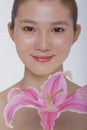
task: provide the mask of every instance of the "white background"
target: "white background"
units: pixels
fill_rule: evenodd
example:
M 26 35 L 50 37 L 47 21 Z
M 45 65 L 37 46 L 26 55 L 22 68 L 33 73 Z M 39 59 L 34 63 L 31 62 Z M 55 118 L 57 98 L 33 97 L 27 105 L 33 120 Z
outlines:
M 10 22 L 10 17 L 13 0 L 0 0 L 0 92 L 8 88 L 9 87 L 13 84 L 17 82 L 22 78 L 23 74 L 23 69 L 24 67 L 17 55 L 14 43 L 13 43 L 8 34 L 7 28 L 7 24 L 9 20 Z M 78 23 L 80 23 L 82 27 L 82 31 L 78 40 L 74 45 L 71 50 L 71 52 L 69 56 L 64 64 L 64 66 L 65 70 L 69 70 L 72 72 L 73 76 L 73 81 L 79 85 L 82 86 L 86 84 L 87 84 L 87 13 L 86 15 L 87 9 L 87 0 L 77 0 L 79 9 L 79 16 Z

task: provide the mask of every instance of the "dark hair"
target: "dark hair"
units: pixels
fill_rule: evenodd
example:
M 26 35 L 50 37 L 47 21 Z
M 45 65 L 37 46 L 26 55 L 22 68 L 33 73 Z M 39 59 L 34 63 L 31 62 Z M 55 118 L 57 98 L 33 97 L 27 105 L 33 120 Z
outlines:
M 78 14 L 78 9 L 77 4 L 75 0 L 60 0 L 63 5 L 67 7 L 70 11 L 71 13 L 71 17 L 73 21 L 73 25 L 75 31 L 76 29 L 77 22 Z M 20 5 L 29 0 L 14 0 L 12 11 L 11 18 L 12 24 L 12 28 L 14 28 L 15 20 L 16 15 L 17 17 L 18 10 Z M 44 0 L 37 0 L 40 1 L 46 1 Z M 47 0 L 49 1 L 51 0 Z

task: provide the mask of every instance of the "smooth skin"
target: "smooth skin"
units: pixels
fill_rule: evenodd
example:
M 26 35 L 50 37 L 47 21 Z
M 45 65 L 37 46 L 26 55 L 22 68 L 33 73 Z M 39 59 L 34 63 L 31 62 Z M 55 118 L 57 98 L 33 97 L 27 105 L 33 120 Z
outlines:
M 36 87 L 40 92 L 40 87 L 48 77 L 49 75 L 59 71 L 63 71 L 63 63 L 67 57 L 69 53 L 72 46 L 78 38 L 78 37 L 80 33 L 80 25 L 77 25 L 77 29 L 78 30 L 74 31 L 73 26 L 73 21 L 71 18 L 69 9 L 62 5 L 60 1 L 58 0 L 48 2 L 48 1 L 41 2 L 32 0 L 31 0 L 22 4 L 19 8 L 17 16 L 16 16 L 14 29 L 11 28 L 11 23 L 8 24 L 8 28 L 10 36 L 14 42 L 19 56 L 23 62 L 25 66 L 25 70 L 23 79 L 21 81 L 11 87 L 18 87 L 23 88 L 31 86 L 32 86 Z M 42 130 L 41 126 L 40 125 L 40 119 L 38 115 L 36 110 L 27 108 L 23 108 L 16 112 L 13 122 L 14 127 L 13 130 Z M 80 114 L 69 112 L 64 112 L 56 122 L 54 129 L 55 130 L 87 130 L 87 116 L 84 114 Z M 7 102 L 7 94 L 10 88 L 9 89 L 5 91 L 0 94 L 0 129 L 3 130 L 11 130 L 5 124 L 3 116 L 3 111 L 5 106 Z M 68 89 L 68 93 L 70 93 L 75 91 L 80 87 L 67 79 L 66 80 Z M 45 61 L 42 57 L 46 57 Z M 46 58 L 51 56 L 50 60 L 47 60 L 50 58 Z

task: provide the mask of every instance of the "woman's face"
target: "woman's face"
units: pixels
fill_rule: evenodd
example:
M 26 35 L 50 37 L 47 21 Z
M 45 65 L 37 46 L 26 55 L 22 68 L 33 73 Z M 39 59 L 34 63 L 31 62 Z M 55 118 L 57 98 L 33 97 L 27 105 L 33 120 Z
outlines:
M 57 0 L 52 1 L 48 1 L 40 2 L 36 0 L 31 0 L 26 2 L 19 7 L 18 13 L 16 17 L 15 22 L 14 30 L 9 29 L 10 34 L 16 45 L 17 51 L 19 56 L 25 65 L 28 70 L 36 74 L 41 75 L 47 75 L 53 73 L 57 71 L 61 71 L 61 67 L 64 61 L 67 57 L 69 53 L 70 49 L 72 45 L 76 39 L 76 37 L 73 30 L 73 22 L 70 16 L 70 11 L 63 5 Z

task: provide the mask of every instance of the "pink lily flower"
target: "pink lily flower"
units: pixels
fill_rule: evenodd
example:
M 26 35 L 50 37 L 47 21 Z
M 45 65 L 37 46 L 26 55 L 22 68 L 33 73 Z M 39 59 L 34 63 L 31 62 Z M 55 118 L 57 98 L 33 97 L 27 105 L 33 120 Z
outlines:
M 55 120 L 59 117 L 62 112 L 68 111 L 72 111 L 80 113 L 87 113 L 87 86 L 80 88 L 75 92 L 70 94 L 67 94 L 67 85 L 65 80 L 65 76 L 70 75 L 70 73 L 68 72 L 59 72 L 49 77 L 49 79 L 42 85 L 41 89 L 41 93 L 38 92 L 35 88 L 31 87 L 26 88 L 24 89 L 16 88 L 12 88 L 8 94 L 8 103 L 5 108 L 4 113 L 4 115 L 6 123 L 9 127 L 13 127 L 12 124 L 12 120 L 16 111 L 22 107 L 28 107 L 37 109 L 39 115 L 41 119 L 41 124 L 43 128 L 43 130 L 53 130 L 53 128 L 55 124 Z

